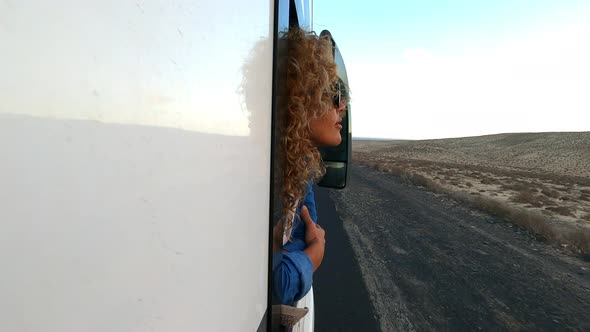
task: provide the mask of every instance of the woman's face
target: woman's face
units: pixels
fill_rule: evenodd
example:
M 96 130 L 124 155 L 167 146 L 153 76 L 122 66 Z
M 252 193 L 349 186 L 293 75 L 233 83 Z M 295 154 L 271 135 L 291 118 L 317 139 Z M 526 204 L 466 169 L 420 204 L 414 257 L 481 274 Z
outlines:
M 341 114 L 344 110 L 346 106 L 342 101 L 337 108 L 335 105 L 331 105 L 330 109 L 323 117 L 315 118 L 310 121 L 311 139 L 316 146 L 336 146 L 340 144 L 342 139 L 339 131 L 342 129 L 342 119 Z

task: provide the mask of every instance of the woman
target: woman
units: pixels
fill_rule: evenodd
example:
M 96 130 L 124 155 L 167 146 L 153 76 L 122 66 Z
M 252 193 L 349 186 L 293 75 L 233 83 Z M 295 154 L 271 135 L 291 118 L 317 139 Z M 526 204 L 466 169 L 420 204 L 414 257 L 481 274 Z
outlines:
M 340 86 L 332 51 L 332 43 L 328 36 L 322 37 L 298 28 L 291 28 L 285 36 L 286 48 L 286 58 L 284 71 L 287 81 L 285 96 L 281 102 L 285 112 L 279 123 L 282 130 L 280 134 L 279 151 L 283 153 L 277 163 L 281 179 L 275 179 L 275 183 L 281 184 L 275 189 L 281 196 L 281 207 L 280 221 L 275 228 L 275 236 L 283 235 L 279 245 L 275 244 L 276 252 L 274 256 L 273 273 L 274 291 L 279 303 L 291 305 L 305 296 L 311 288 L 313 272 L 319 267 L 323 259 L 325 244 L 325 232 L 318 224 L 312 188 L 312 183 L 320 178 L 324 174 L 318 146 L 335 146 L 341 143 L 342 115 L 347 101 L 341 99 Z M 282 251 L 277 247 L 282 243 Z

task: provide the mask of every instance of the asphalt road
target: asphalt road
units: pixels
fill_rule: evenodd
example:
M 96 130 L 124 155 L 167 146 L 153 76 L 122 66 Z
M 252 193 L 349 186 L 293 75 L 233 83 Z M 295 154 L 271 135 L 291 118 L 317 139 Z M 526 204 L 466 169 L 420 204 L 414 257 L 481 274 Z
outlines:
M 590 331 L 590 263 L 563 254 L 556 249 L 538 242 L 527 234 L 498 219 L 461 205 L 445 196 L 403 183 L 399 178 L 353 164 L 349 185 L 345 190 L 339 191 L 317 188 L 316 195 L 320 222 L 326 230 L 327 247 L 324 261 L 314 277 L 317 331 L 586 331 Z
M 323 261 L 321 266 L 314 274 L 315 328 L 317 332 L 346 331 L 379 331 L 378 323 L 357 261 L 349 239 L 345 231 L 342 221 L 336 211 L 334 203 L 329 194 L 333 190 L 317 187 L 314 190 L 318 214 L 318 221 L 326 232 L 326 247 Z

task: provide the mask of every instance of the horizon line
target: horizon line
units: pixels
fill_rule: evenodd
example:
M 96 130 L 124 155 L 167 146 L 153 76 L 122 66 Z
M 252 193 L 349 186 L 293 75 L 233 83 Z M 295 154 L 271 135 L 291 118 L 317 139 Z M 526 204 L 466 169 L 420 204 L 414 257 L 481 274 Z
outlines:
M 425 140 L 437 140 L 441 139 L 464 138 L 476 137 L 489 136 L 511 134 L 538 134 L 561 133 L 586 133 L 590 132 L 590 130 L 585 131 L 552 131 L 530 132 L 503 132 L 491 134 L 470 135 L 464 136 L 455 136 L 435 138 L 404 138 L 382 137 L 378 137 L 356 136 L 352 136 L 352 140 L 406 140 L 410 141 Z

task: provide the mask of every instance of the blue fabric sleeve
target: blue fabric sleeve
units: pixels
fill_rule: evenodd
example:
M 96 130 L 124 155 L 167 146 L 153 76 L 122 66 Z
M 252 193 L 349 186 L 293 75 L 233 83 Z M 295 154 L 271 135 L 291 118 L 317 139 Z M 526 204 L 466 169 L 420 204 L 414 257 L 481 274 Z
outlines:
M 308 209 L 311 217 L 313 221 L 317 223 L 317 214 L 315 200 L 313 189 L 313 185 L 310 181 L 307 185 L 306 191 L 307 193 L 303 201 L 303 205 L 307 206 Z
M 273 271 L 273 289 L 281 304 L 285 304 L 290 305 L 304 297 L 309 291 L 312 285 L 313 265 L 309 256 L 302 251 L 297 251 L 293 252 L 286 252 L 282 253 L 282 258 L 280 262 Z

